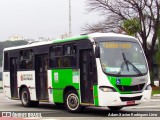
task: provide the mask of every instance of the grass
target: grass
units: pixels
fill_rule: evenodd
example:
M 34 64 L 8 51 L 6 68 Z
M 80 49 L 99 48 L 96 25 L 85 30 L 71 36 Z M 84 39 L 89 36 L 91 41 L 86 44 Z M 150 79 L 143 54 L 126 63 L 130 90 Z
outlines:
M 152 87 L 152 95 L 156 94 L 160 94 L 160 87 Z

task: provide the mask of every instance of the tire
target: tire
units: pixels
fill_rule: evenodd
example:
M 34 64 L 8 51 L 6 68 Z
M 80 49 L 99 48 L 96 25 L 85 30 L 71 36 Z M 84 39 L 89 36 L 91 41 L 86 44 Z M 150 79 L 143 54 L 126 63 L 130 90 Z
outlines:
M 39 106 L 39 101 L 31 101 L 31 106 L 35 107 Z
M 108 106 L 109 109 L 115 111 L 117 111 L 123 108 L 122 106 Z
M 32 102 L 31 103 L 30 96 L 29 92 L 27 88 L 23 88 L 21 92 L 21 101 L 23 105 L 23 106 L 28 107 L 30 107 Z
M 70 90 L 70 91 L 66 93 L 65 98 L 65 106 L 67 110 L 67 111 L 72 112 L 81 112 L 82 110 L 82 106 L 80 105 L 78 96 L 76 91 L 74 90 Z
M 28 107 L 32 107 L 30 106 L 35 107 L 39 105 L 39 101 L 31 101 L 29 91 L 27 88 L 23 88 L 21 92 L 21 96 L 19 97 L 21 97 L 21 101 L 23 105 L 23 106 Z

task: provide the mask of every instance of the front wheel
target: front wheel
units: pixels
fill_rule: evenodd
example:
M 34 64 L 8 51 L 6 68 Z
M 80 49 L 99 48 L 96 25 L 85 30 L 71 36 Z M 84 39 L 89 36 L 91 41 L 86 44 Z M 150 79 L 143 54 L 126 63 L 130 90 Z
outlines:
M 108 106 L 109 109 L 115 111 L 119 110 L 123 108 L 122 106 Z
M 65 96 L 65 105 L 66 109 L 70 112 L 80 112 L 82 110 L 82 106 L 80 105 L 78 96 L 76 91 L 74 90 L 70 90 Z

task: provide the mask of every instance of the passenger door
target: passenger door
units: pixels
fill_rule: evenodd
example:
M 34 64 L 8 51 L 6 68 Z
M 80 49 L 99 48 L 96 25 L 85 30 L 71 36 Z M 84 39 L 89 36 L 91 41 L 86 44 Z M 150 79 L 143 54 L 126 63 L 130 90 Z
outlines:
M 91 103 L 95 102 L 93 100 L 93 83 L 94 85 L 93 76 L 93 51 L 91 50 L 84 50 L 80 52 L 80 84 L 81 88 L 80 86 L 81 92 L 81 102 L 84 103 Z
M 36 63 L 36 68 L 35 66 L 36 70 L 36 93 L 38 100 L 46 100 L 50 99 L 48 97 L 48 80 L 47 76 L 48 62 L 48 55 L 46 54 L 42 54 L 44 55 L 37 55 L 36 57 L 36 61 L 35 59 Z
M 17 57 L 12 57 L 14 58 L 10 58 L 10 79 L 11 93 L 11 98 L 18 98 L 18 92 L 17 77 L 17 73 L 18 59 Z

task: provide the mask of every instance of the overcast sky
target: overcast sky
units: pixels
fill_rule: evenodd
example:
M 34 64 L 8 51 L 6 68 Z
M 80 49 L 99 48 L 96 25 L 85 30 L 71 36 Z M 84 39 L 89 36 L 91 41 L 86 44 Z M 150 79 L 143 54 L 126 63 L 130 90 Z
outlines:
M 23 36 L 26 39 L 30 38 L 37 39 L 40 37 L 51 38 L 56 38 L 63 34 L 67 33 L 68 31 L 69 22 L 68 13 L 69 10 L 68 3 L 69 0 L 0 0 L 0 40 L 5 40 L 9 39 L 9 36 L 16 34 Z M 97 19 L 96 14 L 86 14 L 86 5 L 85 0 L 71 0 L 72 10 L 72 35 L 78 35 L 82 33 L 81 29 L 84 24 L 87 23 L 92 23 L 96 21 Z

